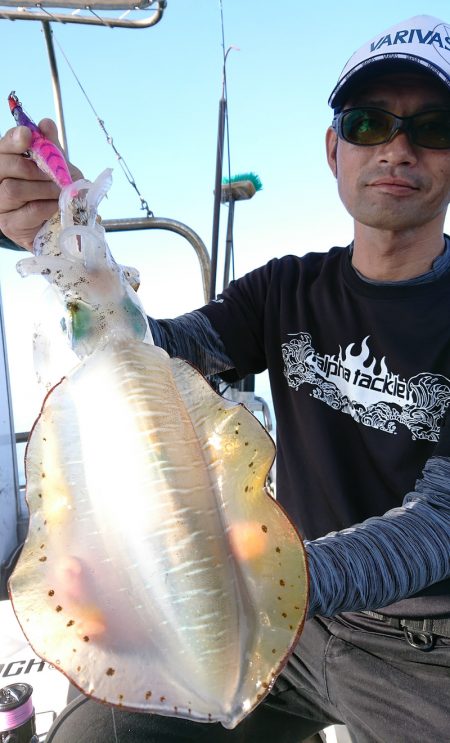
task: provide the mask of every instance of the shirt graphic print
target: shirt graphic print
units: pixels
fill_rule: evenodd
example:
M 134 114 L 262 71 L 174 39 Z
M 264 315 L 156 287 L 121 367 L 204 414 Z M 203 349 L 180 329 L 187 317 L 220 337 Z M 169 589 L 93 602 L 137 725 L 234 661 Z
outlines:
M 385 358 L 379 360 L 373 357 L 369 347 L 369 335 L 359 343 L 350 343 L 345 349 L 339 348 L 339 353 L 319 355 L 314 348 L 311 335 L 306 332 L 299 332 L 288 342 L 282 344 L 285 376 L 290 387 L 298 390 L 301 385 L 309 386 L 311 396 L 344 413 L 351 415 L 356 422 L 396 435 L 399 426 L 407 426 L 413 439 L 438 441 L 441 424 L 450 400 L 450 380 L 443 375 L 427 372 L 421 372 L 407 379 L 401 377 L 389 368 Z

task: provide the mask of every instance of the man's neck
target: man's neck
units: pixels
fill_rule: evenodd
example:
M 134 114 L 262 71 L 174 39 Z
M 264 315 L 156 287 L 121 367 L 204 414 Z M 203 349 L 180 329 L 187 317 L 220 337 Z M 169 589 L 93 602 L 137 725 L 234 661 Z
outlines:
M 434 231 L 417 229 L 394 233 L 371 229 L 357 223 L 355 227 L 355 237 L 352 258 L 352 264 L 356 270 L 365 277 L 377 281 L 401 281 L 419 276 L 430 270 L 435 259 L 444 252 L 445 242 L 442 231 L 442 225 Z

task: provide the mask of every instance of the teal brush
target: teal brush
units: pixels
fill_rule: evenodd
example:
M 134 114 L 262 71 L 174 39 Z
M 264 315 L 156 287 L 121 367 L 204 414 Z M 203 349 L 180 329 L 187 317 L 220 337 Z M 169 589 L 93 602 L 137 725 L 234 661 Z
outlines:
M 222 203 L 233 201 L 246 200 L 254 196 L 256 192 L 262 189 L 262 184 L 259 176 L 254 173 L 251 172 L 247 173 L 239 174 L 229 178 L 222 179 L 221 198 Z

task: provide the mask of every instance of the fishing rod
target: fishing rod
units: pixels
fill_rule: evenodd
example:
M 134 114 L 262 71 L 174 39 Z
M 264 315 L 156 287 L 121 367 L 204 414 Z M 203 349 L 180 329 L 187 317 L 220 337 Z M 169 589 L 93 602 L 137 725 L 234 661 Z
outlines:
M 248 200 L 263 187 L 259 178 L 255 173 L 246 173 L 231 177 L 230 138 L 229 127 L 226 65 L 228 56 L 231 50 L 240 50 L 235 46 L 229 46 L 225 51 L 225 42 L 224 21 L 222 0 L 220 1 L 222 43 L 223 55 L 222 80 L 222 93 L 219 103 L 215 180 L 214 191 L 213 222 L 211 248 L 211 274 L 209 300 L 215 299 L 216 293 L 220 215 L 221 205 L 227 203 L 229 208 L 227 224 L 225 250 L 225 259 L 223 281 L 223 288 L 227 288 L 230 278 L 230 268 L 233 263 L 232 273 L 234 278 L 234 246 L 233 242 L 234 210 L 235 201 Z M 228 176 L 223 179 L 223 167 L 225 134 L 228 164 Z
M 220 217 L 221 195 L 225 130 L 227 134 L 227 141 L 228 161 L 230 160 L 229 133 L 227 106 L 227 93 L 226 64 L 229 52 L 237 47 L 231 46 L 225 51 L 225 41 L 224 20 L 222 0 L 220 0 L 221 28 L 223 57 L 222 76 L 222 94 L 219 102 L 217 139 L 213 213 L 213 221 L 211 247 L 211 270 L 209 300 L 215 299 L 216 293 L 218 252 Z

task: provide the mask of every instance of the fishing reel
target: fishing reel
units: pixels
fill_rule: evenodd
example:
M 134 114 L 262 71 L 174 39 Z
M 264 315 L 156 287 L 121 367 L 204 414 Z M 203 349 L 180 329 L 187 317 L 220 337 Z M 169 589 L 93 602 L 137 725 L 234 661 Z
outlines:
M 39 740 L 36 734 L 35 715 L 31 696 L 33 691 L 32 687 L 28 684 L 22 683 L 16 683 L 0 689 L 0 743 L 38 743 Z

